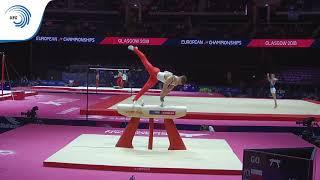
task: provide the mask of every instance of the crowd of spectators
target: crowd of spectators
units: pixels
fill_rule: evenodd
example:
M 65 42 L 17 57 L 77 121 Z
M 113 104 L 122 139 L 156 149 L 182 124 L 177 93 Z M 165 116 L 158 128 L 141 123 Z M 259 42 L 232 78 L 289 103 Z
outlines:
M 100 0 L 56 0 L 49 3 L 49 4 L 47 8 L 49 10 L 63 10 L 67 9 L 76 10 L 93 10 L 97 11 L 101 10 L 106 11 L 116 11 L 120 10 L 123 6 L 123 1 L 119 0 L 106 0 L 108 1 Z
M 259 98 L 271 98 L 270 90 L 268 84 L 266 84 L 259 87 L 242 87 L 242 88 L 238 86 L 212 86 L 208 87 L 208 86 L 197 88 L 194 89 L 198 89 L 202 92 L 212 93 L 216 93 L 221 94 L 226 97 L 236 97 Z M 294 85 L 278 84 L 276 85 L 277 91 L 277 98 L 280 99 L 307 99 L 319 101 L 320 99 L 320 92 L 316 85 Z
M 296 13 L 302 10 L 316 10 L 316 7 L 320 5 L 311 0 L 295 1 L 282 0 L 280 4 L 275 6 L 276 8 L 271 10 L 271 22 L 266 22 L 266 14 L 262 8 L 259 12 L 257 24 L 253 27 L 250 16 L 245 16 L 250 11 L 250 6 L 246 5 L 251 1 L 245 0 L 236 1 L 230 0 L 150 0 L 110 0 L 106 1 L 96 0 L 58 0 L 50 2 L 40 33 L 46 35 L 53 34 L 78 35 L 127 36 L 186 37 L 238 38 L 303 38 L 318 37 L 320 33 L 319 29 L 315 21 L 318 17 L 311 18 L 298 15 L 296 20 L 290 19 L 288 15 L 274 15 L 278 11 L 292 11 L 293 6 Z M 180 15 L 174 15 L 170 13 L 199 13 L 203 15 Z M 213 15 L 205 13 L 219 13 L 223 12 L 228 13 L 225 15 Z M 138 9 L 141 9 L 141 16 L 139 16 Z M 64 11 L 55 11 L 53 10 L 66 10 Z M 66 11 L 69 16 L 65 16 Z M 169 13 L 166 15 L 160 13 Z
M 308 85 L 292 85 L 278 84 L 276 85 L 277 89 L 277 98 L 282 99 L 305 99 L 320 100 L 320 94 L 318 89 L 316 86 Z M 243 89 L 241 96 L 245 97 L 262 98 L 267 98 L 271 97 L 270 91 L 267 85 L 263 87 L 250 87 Z
M 259 84 L 253 85 L 251 84 L 241 85 L 235 83 L 227 85 L 213 85 L 209 86 L 191 83 L 183 86 L 179 86 L 174 90 L 181 91 L 211 93 L 220 94 L 226 97 L 238 97 L 261 98 L 270 98 L 271 96 L 268 82 L 266 80 Z M 276 84 L 277 92 L 277 97 L 280 99 L 308 99 L 320 101 L 320 91 L 318 87 L 320 83 L 318 74 L 313 74 L 304 79 L 304 84 L 297 80 L 294 82 L 290 80 L 287 81 L 281 73 L 278 73 L 279 82 Z M 68 86 L 69 81 L 71 80 L 79 86 L 86 86 L 87 82 L 86 78 L 87 74 L 86 70 L 82 71 L 78 70 L 73 70 L 69 68 L 62 72 L 61 79 L 50 77 L 45 80 L 40 80 L 40 78 L 29 79 L 25 76 L 19 81 L 11 82 L 15 86 L 49 85 L 63 85 Z M 148 78 L 148 74 L 140 67 L 127 67 L 131 70 L 125 72 L 128 78 L 125 87 L 129 88 L 142 87 Z M 117 71 L 100 71 L 100 87 L 112 87 L 116 86 L 116 81 Z M 96 71 L 90 71 L 88 85 L 91 86 L 95 86 L 95 79 Z M 318 81 L 310 81 L 307 79 L 315 79 Z M 159 83 L 155 88 L 161 88 Z M 288 72 L 287 68 L 281 72 Z M 305 72 L 305 67 L 300 70 Z

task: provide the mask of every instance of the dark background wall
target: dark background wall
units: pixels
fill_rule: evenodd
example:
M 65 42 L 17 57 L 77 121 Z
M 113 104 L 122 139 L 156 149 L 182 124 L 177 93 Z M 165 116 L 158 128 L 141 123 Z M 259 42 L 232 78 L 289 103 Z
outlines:
M 232 72 L 233 80 L 238 81 L 242 80 L 249 81 L 256 81 L 256 79 L 263 78 L 267 72 L 277 72 L 282 66 L 299 66 L 320 67 L 320 62 L 318 58 L 318 49 L 264 49 L 258 48 L 254 49 L 246 48 L 207 48 L 163 47 L 154 46 L 150 47 L 139 47 L 147 56 L 153 64 L 163 70 L 168 70 L 180 74 L 186 74 L 189 78 L 190 82 L 207 85 L 221 84 L 225 83 L 227 72 Z M 15 69 L 21 75 L 27 75 L 31 78 L 39 77 L 46 80 L 48 72 L 52 70 L 65 71 L 67 66 L 75 64 L 88 64 L 95 65 L 99 64 L 106 67 L 127 67 L 132 68 L 143 67 L 136 55 L 132 52 L 128 51 L 126 46 L 108 46 L 76 45 L 48 44 L 24 42 L 18 43 L 0 44 L 0 51 L 5 51 L 7 56 L 8 63 L 12 65 L 10 72 L 11 77 L 16 77 Z

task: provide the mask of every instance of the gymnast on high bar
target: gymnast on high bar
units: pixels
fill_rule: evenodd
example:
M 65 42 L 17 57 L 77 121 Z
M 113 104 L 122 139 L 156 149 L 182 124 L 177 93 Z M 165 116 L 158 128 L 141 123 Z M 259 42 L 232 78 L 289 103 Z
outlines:
M 138 48 L 131 45 L 127 48 L 137 54 L 143 64 L 145 68 L 149 74 L 149 78 L 148 80 L 143 87 L 139 92 L 133 99 L 134 103 L 146 92 L 155 85 L 159 81 L 163 83 L 163 87 L 161 92 L 160 95 L 161 106 L 163 106 L 164 98 L 165 96 L 169 94 L 169 92 L 173 90 L 173 88 L 179 85 L 183 85 L 186 83 L 187 79 L 186 75 L 181 76 L 177 76 L 172 73 L 168 71 L 161 72 L 159 68 L 155 67 L 150 63 L 146 57 Z

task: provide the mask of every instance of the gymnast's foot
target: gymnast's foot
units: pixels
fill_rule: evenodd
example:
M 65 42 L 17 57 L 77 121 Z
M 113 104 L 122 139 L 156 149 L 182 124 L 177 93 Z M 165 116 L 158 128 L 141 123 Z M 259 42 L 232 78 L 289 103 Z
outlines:
M 139 105 L 136 100 L 134 100 L 132 106 L 134 107 L 138 105 Z M 143 106 L 145 105 L 143 101 L 143 99 L 140 105 Z
M 128 47 L 129 50 L 133 51 L 134 50 L 134 46 L 130 45 Z
M 128 49 L 132 51 L 135 49 L 139 49 L 138 48 L 136 45 L 135 47 L 131 45 L 130 46 L 129 44 Z
M 135 101 L 134 99 L 133 102 L 132 106 L 135 107 L 137 103 L 136 99 Z
M 279 105 L 275 104 L 274 108 L 275 110 L 278 106 Z

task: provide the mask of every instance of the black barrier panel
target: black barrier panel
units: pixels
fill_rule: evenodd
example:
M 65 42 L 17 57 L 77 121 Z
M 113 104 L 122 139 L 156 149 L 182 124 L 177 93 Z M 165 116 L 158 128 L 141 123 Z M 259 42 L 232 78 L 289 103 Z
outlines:
M 314 161 L 316 149 L 313 147 L 307 147 L 303 148 L 288 148 L 266 149 L 245 149 L 243 159 L 243 174 L 242 179 L 245 180 L 309 180 L 313 180 L 313 175 Z
M 0 116 L 0 133 L 1 133 L 17 128 L 26 124 L 26 121 L 22 118 L 8 117 Z
M 312 48 L 320 48 L 320 39 L 316 39 L 314 43 L 312 44 Z

